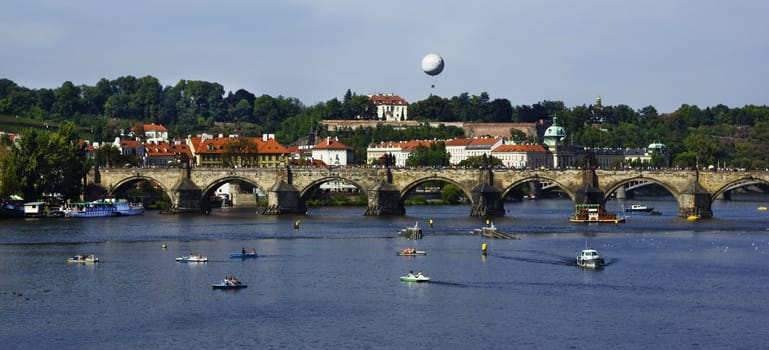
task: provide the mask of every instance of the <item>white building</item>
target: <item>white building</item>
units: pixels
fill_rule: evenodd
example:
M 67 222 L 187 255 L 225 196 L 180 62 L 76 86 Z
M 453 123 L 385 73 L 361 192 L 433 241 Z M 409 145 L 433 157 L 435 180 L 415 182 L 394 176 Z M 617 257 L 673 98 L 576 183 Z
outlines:
M 537 144 L 509 144 L 502 145 L 492 150 L 492 156 L 500 160 L 507 168 L 522 169 L 531 168 L 550 167 L 550 159 L 544 146 Z
M 145 142 L 153 142 L 157 143 L 164 142 L 169 142 L 168 135 L 168 131 L 165 127 L 161 125 L 149 124 L 144 124 L 143 129 L 144 127 Z
M 311 152 L 313 159 L 322 161 L 329 166 L 345 166 L 353 163 L 354 149 L 336 140 L 329 137 L 314 146 Z
M 390 121 L 404 121 L 408 119 L 408 104 L 406 100 L 397 95 L 391 94 L 381 94 L 369 95 L 369 100 L 373 102 L 377 109 L 377 117 L 379 120 Z
M 429 148 L 434 141 L 420 140 L 418 141 L 386 142 L 382 142 L 378 144 L 371 144 L 367 149 L 367 164 L 377 164 L 382 157 L 386 154 L 392 155 L 395 158 L 394 167 L 404 167 L 407 159 L 410 157 L 411 153 L 417 146 L 421 145 Z
M 488 157 L 492 155 L 492 150 L 504 144 L 504 139 L 500 138 L 460 138 L 446 141 L 445 143 L 447 152 L 450 156 L 450 164 L 455 165 L 471 157 L 481 157 L 485 155 Z

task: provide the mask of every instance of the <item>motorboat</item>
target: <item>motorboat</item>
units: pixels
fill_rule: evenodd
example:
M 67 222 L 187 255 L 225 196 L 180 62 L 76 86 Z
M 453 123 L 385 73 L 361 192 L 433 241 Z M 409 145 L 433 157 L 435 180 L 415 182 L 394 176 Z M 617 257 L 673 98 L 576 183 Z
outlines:
M 624 223 L 627 219 L 623 216 L 619 216 L 615 213 L 607 212 L 601 204 L 576 204 L 574 212 L 568 222 L 575 223 Z
M 649 212 L 653 211 L 654 207 L 648 207 L 644 205 L 638 204 L 634 204 L 629 207 L 626 207 L 625 210 L 627 212 Z
M 68 264 L 69 263 L 94 263 L 99 262 L 99 258 L 97 257 L 93 254 L 89 254 L 87 255 L 75 255 L 67 259 Z
M 419 226 L 417 221 L 414 226 L 405 228 L 400 231 L 400 236 L 405 237 L 411 239 L 420 239 L 423 237 L 423 233 L 421 228 Z
M 187 255 L 180 257 L 176 258 L 176 261 L 179 262 L 188 263 L 192 262 L 199 263 L 207 262 L 209 258 L 196 254 L 189 254 L 191 255 Z
M 429 282 L 430 278 L 426 276 L 424 276 L 421 272 L 416 274 L 410 273 L 405 276 L 401 276 L 400 278 L 402 282 L 415 282 L 413 283 Z
M 230 258 L 238 258 L 243 259 L 252 258 L 256 258 L 257 254 L 255 250 L 254 250 L 250 252 L 248 252 L 244 251 L 239 253 L 232 253 L 230 254 Z
M 427 254 L 425 250 L 416 250 L 416 248 L 406 248 L 401 251 L 396 252 L 396 255 L 401 256 L 423 256 Z
M 589 268 L 598 269 L 604 267 L 604 259 L 600 257 L 600 256 L 596 250 L 588 248 L 581 251 L 580 255 L 576 257 L 576 264 L 580 267 L 585 268 Z
M 247 288 L 247 285 L 242 283 L 237 277 L 233 276 L 229 276 L 224 279 L 220 282 L 212 285 L 212 289 L 236 289 Z

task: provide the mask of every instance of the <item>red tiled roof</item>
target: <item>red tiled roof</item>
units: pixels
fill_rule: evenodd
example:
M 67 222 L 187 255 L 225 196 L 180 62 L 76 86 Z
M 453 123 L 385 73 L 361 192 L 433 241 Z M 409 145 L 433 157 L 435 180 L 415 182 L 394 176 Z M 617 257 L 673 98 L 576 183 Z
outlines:
M 545 148 L 541 145 L 537 144 L 519 144 L 513 145 L 509 144 L 507 145 L 502 145 L 492 150 L 492 153 L 505 152 L 546 152 Z
M 237 141 L 238 138 L 233 137 L 211 138 L 203 139 L 199 137 L 191 137 L 190 142 L 195 150 L 195 152 L 199 154 L 224 153 L 226 149 L 225 145 L 229 143 Z M 255 144 L 256 148 L 255 152 L 259 154 L 289 154 L 289 151 L 275 140 L 271 138 L 264 142 L 261 138 L 255 138 L 246 138 Z
M 379 94 L 377 95 L 373 95 L 369 96 L 369 100 L 373 102 L 376 105 L 406 105 L 408 104 L 406 100 L 397 95 L 385 95 Z
M 499 139 L 495 138 L 479 138 L 475 139 L 471 139 L 470 145 L 493 145 L 498 142 L 499 142 Z
M 336 140 L 337 139 L 326 138 L 314 146 L 314 149 L 329 149 L 348 150 L 352 150 L 353 148 L 346 145 Z
M 469 145 L 472 141 L 472 139 L 464 138 L 456 138 L 451 140 L 445 141 L 445 145 L 448 146 L 464 146 Z
M 251 138 L 257 145 L 257 152 L 261 154 L 288 154 L 290 153 L 285 147 L 280 144 L 274 139 L 270 138 L 266 141 L 264 141 L 260 138 Z
M 150 124 L 144 124 L 143 126 L 145 131 L 150 131 L 148 130 L 157 131 L 167 131 L 167 130 L 164 126 L 160 125 Z
M 185 153 L 188 157 L 191 157 L 191 151 L 186 144 L 171 144 L 164 142 L 160 142 L 158 143 L 144 143 L 145 150 L 145 154 L 149 157 L 172 156 L 178 156 Z

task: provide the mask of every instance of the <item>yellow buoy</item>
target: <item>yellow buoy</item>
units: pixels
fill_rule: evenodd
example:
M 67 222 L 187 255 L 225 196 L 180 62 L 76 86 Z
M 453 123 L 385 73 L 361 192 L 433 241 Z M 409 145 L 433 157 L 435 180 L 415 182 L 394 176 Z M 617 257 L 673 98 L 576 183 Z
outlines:
M 482 252 L 486 253 L 487 249 L 487 243 L 483 243 L 482 246 Z
M 163 250 L 167 249 L 167 245 L 165 244 L 163 244 L 162 247 L 162 249 L 165 249 Z
M 767 209 L 767 207 L 763 206 L 761 206 L 757 208 L 759 211 L 766 211 Z

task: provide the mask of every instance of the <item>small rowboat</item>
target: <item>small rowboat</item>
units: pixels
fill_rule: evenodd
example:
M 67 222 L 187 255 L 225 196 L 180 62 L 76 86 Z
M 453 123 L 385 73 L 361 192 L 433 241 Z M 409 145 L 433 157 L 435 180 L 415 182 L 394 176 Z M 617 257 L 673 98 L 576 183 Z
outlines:
M 212 285 L 212 289 L 238 289 L 247 288 L 247 285 L 242 283 L 236 276 L 232 276 L 224 279 L 220 282 Z
M 423 256 L 427 254 L 426 251 L 423 250 L 405 249 L 402 251 L 395 252 L 397 256 Z
M 246 253 L 232 253 L 230 254 L 230 258 L 237 258 L 244 259 L 251 258 L 255 258 L 257 257 L 257 253 L 253 252 L 248 252 Z
M 91 255 L 76 255 L 72 257 L 67 259 L 68 264 L 69 263 L 94 263 L 99 262 L 99 258 L 95 256 Z
M 247 284 L 230 284 L 226 282 L 222 282 L 215 284 L 213 284 L 212 287 L 214 289 L 238 289 L 247 288 Z

